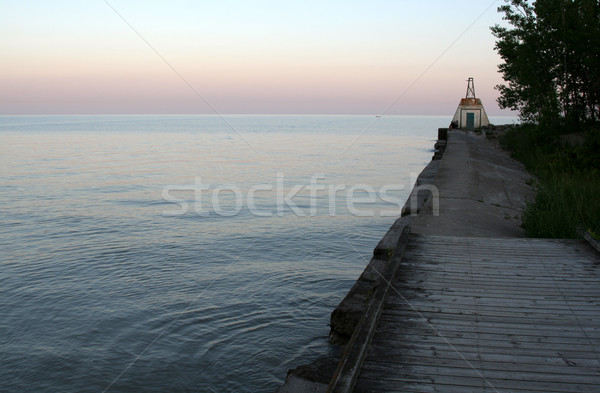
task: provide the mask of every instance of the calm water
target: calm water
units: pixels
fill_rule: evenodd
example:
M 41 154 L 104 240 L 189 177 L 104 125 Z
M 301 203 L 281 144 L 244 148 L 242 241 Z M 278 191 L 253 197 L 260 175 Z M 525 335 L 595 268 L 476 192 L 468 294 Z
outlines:
M 373 123 L 373 116 L 227 116 L 227 123 L 215 116 L 64 116 L 14 117 L 0 117 L 0 268 L 0 391 L 122 392 L 129 391 L 272 392 L 283 382 L 287 370 L 329 352 L 327 341 L 329 315 L 368 262 L 372 249 L 394 220 L 411 187 L 411 179 L 429 162 L 437 129 L 450 121 L 445 117 L 384 117 Z M 349 150 L 350 143 L 371 127 Z

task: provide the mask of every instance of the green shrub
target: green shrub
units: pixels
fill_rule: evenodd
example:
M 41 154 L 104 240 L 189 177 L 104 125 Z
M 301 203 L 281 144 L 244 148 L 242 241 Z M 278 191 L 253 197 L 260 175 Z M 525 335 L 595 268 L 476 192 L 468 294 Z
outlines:
M 582 229 L 590 229 L 596 233 L 600 228 L 600 184 L 600 176 L 576 175 L 569 173 L 563 173 L 545 179 L 538 184 L 535 200 L 526 207 L 523 216 L 523 225 L 529 237 L 558 238 L 580 238 Z
M 552 238 L 581 238 L 581 230 L 589 229 L 596 233 L 600 232 L 600 127 L 596 124 L 585 126 L 585 143 L 580 146 L 569 146 L 561 141 L 560 135 L 573 130 L 573 127 L 558 127 L 552 128 L 529 125 L 522 126 L 504 135 L 501 141 L 503 147 L 511 152 L 513 157 L 523 162 L 531 173 L 538 177 L 535 200 L 528 204 L 523 214 L 523 225 L 528 236 Z

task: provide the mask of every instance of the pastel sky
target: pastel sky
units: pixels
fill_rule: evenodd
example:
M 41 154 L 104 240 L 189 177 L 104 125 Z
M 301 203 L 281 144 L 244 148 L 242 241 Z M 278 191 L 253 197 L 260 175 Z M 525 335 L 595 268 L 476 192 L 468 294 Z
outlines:
M 44 0 L 0 1 L 0 114 L 194 114 L 198 113 L 245 114 L 380 114 L 390 107 L 386 114 L 451 115 L 465 92 L 467 77 L 474 77 L 476 91 L 490 115 L 512 114 L 498 109 L 494 85 L 503 82 L 496 68 L 501 61 L 493 49 L 494 41 L 488 27 L 503 21 L 496 9 L 503 1 L 379 0 L 360 1 L 348 0 L 287 0 L 151 1 L 126 0 L 50 1 Z

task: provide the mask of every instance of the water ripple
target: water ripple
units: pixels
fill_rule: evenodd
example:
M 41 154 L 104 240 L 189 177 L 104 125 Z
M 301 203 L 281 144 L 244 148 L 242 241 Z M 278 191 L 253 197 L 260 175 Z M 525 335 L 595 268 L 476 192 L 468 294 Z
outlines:
M 99 392 L 114 382 L 110 391 L 161 391 L 240 392 L 275 391 L 289 369 L 334 349 L 327 345 L 329 314 L 365 266 L 377 241 L 394 221 L 394 217 L 359 217 L 349 214 L 342 193 L 335 199 L 337 214 L 329 217 L 330 197 L 324 193 L 313 199 L 305 189 L 294 200 L 306 216 L 296 216 L 290 208 L 277 210 L 277 176 L 282 176 L 287 191 L 296 184 L 307 186 L 315 173 L 327 173 L 322 184 L 342 185 L 367 184 L 378 190 L 382 185 L 406 181 L 430 160 L 431 134 L 438 126 L 438 118 L 384 118 L 345 155 L 339 154 L 373 119 L 359 116 L 233 116 L 228 119 L 261 154 L 257 156 L 231 134 L 218 118 L 207 116 L 104 116 L 42 117 L 0 117 L 0 134 L 4 148 L 0 160 L 0 246 L 3 252 L 0 261 L 0 380 L 5 391 L 30 391 Z M 193 209 L 196 196 L 192 190 L 181 196 L 193 207 L 181 216 L 163 213 L 178 206 L 163 199 L 163 189 L 171 185 L 190 185 L 198 178 L 211 188 L 232 183 L 245 193 L 254 185 L 272 185 L 274 190 L 255 193 L 256 207 L 273 215 L 264 218 L 252 215 L 245 200 L 240 214 L 230 217 L 215 214 L 201 215 Z M 234 197 L 222 198 L 222 209 L 235 207 Z M 202 202 L 212 202 L 210 193 L 206 193 Z M 316 215 L 309 215 L 315 203 Z

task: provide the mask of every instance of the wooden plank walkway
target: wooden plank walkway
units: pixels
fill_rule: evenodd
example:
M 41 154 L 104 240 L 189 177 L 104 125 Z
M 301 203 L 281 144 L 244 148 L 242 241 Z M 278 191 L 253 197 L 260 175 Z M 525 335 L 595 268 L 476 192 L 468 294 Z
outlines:
M 600 255 L 584 241 L 507 238 L 474 238 L 413 235 L 410 238 L 359 375 L 353 392 L 600 392 Z

